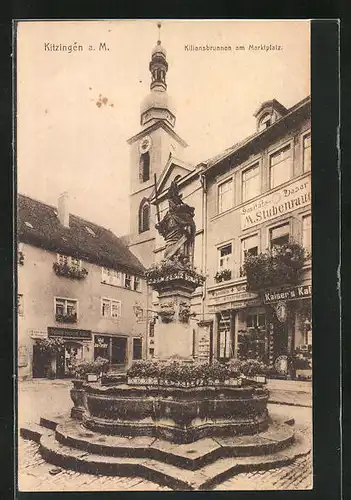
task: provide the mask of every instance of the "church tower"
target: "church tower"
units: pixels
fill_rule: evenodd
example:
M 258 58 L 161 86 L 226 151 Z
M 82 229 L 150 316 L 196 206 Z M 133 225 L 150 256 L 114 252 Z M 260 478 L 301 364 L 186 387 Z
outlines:
M 166 77 L 168 70 L 168 65 L 166 51 L 161 42 L 159 33 L 159 38 L 156 45 L 152 50 L 149 68 L 151 75 L 150 92 L 143 100 L 140 107 L 140 122 L 141 130 L 127 141 L 130 146 L 130 219 L 131 223 L 129 244 L 132 250 L 147 267 L 153 263 L 153 254 L 155 233 L 156 211 L 155 207 L 150 205 L 149 201 L 154 189 L 154 176 L 159 179 L 164 170 L 171 155 L 177 157 L 182 157 L 182 151 L 188 145 L 174 130 L 176 119 L 175 110 L 167 91 Z M 158 23 L 159 30 L 162 26 Z

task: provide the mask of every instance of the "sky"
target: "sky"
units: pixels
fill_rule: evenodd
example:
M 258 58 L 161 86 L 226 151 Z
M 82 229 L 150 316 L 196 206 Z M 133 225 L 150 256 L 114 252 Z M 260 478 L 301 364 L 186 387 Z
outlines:
M 110 20 L 106 21 L 75 21 L 19 22 L 17 36 L 17 170 L 18 192 L 55 206 L 61 192 L 68 191 L 70 212 L 110 229 L 120 236 L 129 232 L 129 178 L 130 168 L 128 138 L 140 132 L 140 102 L 149 93 L 150 75 L 148 67 L 152 50 L 158 38 L 157 20 Z M 161 20 L 161 42 L 166 49 L 169 67 L 167 78 L 168 92 L 176 108 L 176 131 L 189 145 L 182 159 L 194 164 L 207 159 L 255 132 L 256 123 L 253 114 L 264 101 L 274 98 L 288 108 L 310 94 L 310 21 L 211 21 Z M 187 51 L 185 45 L 229 45 L 233 50 L 221 51 Z M 49 50 L 52 45 L 81 45 L 83 50 L 70 52 Z M 279 46 L 281 50 L 253 50 L 250 46 Z M 100 43 L 105 43 L 109 50 L 99 50 Z

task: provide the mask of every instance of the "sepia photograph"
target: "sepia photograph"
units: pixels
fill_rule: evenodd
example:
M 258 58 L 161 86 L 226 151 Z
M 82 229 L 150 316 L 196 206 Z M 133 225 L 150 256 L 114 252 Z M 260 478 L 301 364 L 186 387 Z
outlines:
M 17 488 L 21 492 L 312 490 L 313 486 L 312 353 L 312 266 L 310 20 L 273 20 L 129 19 L 125 20 L 22 20 L 14 22 L 15 98 L 17 299 L 16 322 L 17 368 Z

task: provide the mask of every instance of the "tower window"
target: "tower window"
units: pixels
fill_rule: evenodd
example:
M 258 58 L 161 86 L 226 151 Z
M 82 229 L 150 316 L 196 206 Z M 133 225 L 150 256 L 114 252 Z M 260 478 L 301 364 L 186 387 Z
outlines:
M 149 230 L 150 228 L 150 207 L 148 201 L 144 200 L 141 203 L 139 211 L 139 232 L 141 233 Z
M 140 155 L 140 176 L 141 182 L 144 182 L 149 180 L 150 176 L 150 157 L 149 152 L 146 152 Z

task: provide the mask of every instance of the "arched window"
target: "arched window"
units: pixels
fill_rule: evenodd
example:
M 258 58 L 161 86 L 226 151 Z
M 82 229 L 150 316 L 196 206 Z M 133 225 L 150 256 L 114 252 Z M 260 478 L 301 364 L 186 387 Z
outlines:
M 143 182 L 149 180 L 150 176 L 150 157 L 149 152 L 146 152 L 140 155 L 140 180 Z
M 139 233 L 141 233 L 149 230 L 150 228 L 150 207 L 149 202 L 145 199 L 143 199 L 140 205 L 139 212 Z
M 260 119 L 258 125 L 258 130 L 261 131 L 269 127 L 272 123 L 272 114 L 270 113 L 265 113 Z

